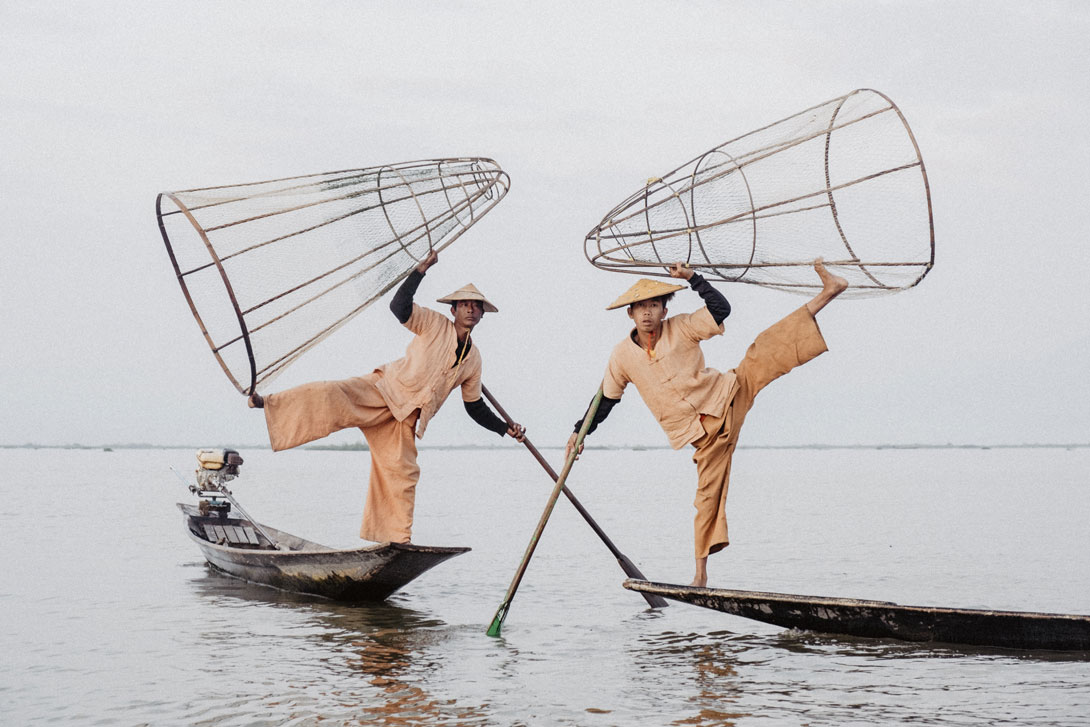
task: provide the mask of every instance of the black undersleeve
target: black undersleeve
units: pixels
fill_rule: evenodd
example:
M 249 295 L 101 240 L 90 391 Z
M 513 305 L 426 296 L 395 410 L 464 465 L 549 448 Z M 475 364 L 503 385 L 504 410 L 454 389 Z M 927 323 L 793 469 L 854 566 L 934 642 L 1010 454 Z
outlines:
M 471 402 L 464 402 L 465 410 L 477 424 L 498 434 L 502 437 L 507 433 L 508 426 L 505 422 L 497 417 L 482 399 Z
M 698 274 L 694 273 L 689 280 L 691 288 L 699 294 L 712 316 L 717 325 L 727 318 L 731 311 L 731 307 L 725 296 Z
M 601 422 L 605 420 L 614 406 L 620 402 L 620 399 L 614 399 L 603 396 L 593 419 L 587 433 L 588 435 L 594 431 Z M 582 418 L 575 423 L 574 431 L 578 432 L 583 424 L 586 414 Z
M 412 314 L 413 298 L 418 287 L 425 274 L 414 269 L 397 290 L 390 303 L 390 310 L 401 324 L 406 323 Z

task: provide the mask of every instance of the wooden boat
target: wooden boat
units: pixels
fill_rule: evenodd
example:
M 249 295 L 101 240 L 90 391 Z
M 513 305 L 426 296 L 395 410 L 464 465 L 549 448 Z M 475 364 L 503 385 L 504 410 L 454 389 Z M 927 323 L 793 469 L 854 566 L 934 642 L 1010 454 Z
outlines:
M 428 570 L 448 559 L 469 551 L 469 547 L 430 547 L 411 544 L 384 543 L 348 550 L 333 549 L 256 522 L 244 511 L 224 484 L 238 476 L 242 458 L 235 450 L 198 451 L 197 483 L 188 488 L 201 499 L 199 506 L 177 503 L 184 516 L 187 534 L 200 548 L 209 564 L 222 572 L 249 581 L 289 591 L 311 594 L 339 601 L 375 601 L 384 599 Z M 232 506 L 239 514 L 231 516 Z
M 340 601 L 372 601 L 384 599 L 439 563 L 470 550 L 466 547 L 430 547 L 411 544 L 387 543 L 346 550 L 333 549 L 243 518 L 222 516 L 214 511 L 204 515 L 197 506 L 177 503 L 184 515 L 187 534 L 200 548 L 209 564 L 218 570 L 245 580 L 275 587 L 283 590 L 313 594 Z
M 628 579 L 623 587 L 638 592 L 656 594 L 667 598 L 782 627 L 831 634 L 1005 648 L 1036 650 L 1090 651 L 1090 615 L 1077 615 L 898 605 L 891 602 L 693 587 Z

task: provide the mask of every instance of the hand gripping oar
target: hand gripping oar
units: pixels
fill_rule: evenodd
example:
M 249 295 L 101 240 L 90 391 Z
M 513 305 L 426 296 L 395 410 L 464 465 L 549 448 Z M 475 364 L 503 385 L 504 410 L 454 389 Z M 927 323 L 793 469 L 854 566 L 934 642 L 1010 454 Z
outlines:
M 574 495 L 562 482 L 561 491 L 611 552 L 626 575 L 630 578 L 641 580 L 648 580 L 633 562 L 620 551 Z M 524 438 L 523 443 L 534 457 L 543 467 L 555 483 L 559 480 L 559 476 L 531 442 L 528 438 Z M 486 387 L 482 387 L 482 391 L 485 397 L 509 426 L 515 425 L 514 421 L 489 391 Z M 668 606 L 668 602 L 663 598 L 655 594 L 641 593 L 651 608 L 660 608 Z

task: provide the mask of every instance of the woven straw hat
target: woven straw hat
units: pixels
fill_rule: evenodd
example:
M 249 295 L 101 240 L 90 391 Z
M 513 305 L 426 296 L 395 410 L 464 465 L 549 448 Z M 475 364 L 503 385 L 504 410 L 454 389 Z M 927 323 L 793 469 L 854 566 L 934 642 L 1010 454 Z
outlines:
M 437 302 L 453 304 L 460 300 L 473 300 L 482 302 L 484 311 L 493 313 L 498 312 L 498 309 L 484 297 L 482 293 L 472 284 L 467 284 L 447 296 L 437 299 Z
M 649 279 L 640 279 L 615 301 L 605 309 L 610 310 L 627 306 L 639 301 L 654 298 L 675 292 L 684 288 L 686 286 L 671 284 Z

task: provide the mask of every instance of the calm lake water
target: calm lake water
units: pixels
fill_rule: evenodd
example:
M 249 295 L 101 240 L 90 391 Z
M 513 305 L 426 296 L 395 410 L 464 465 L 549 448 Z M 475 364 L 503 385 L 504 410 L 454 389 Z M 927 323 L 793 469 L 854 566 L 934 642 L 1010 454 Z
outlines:
M 498 639 L 485 636 L 548 496 L 551 483 L 527 452 L 514 447 L 500 450 L 424 450 L 414 540 L 422 544 L 471 546 L 474 550 L 435 568 L 382 605 L 349 607 L 251 585 L 211 572 L 184 533 L 175 502 L 193 499 L 168 467 L 190 477 L 196 462 L 190 450 L 1 450 L 0 542 L 6 555 L 0 588 L 0 722 L 6 725 L 369 725 L 1061 725 L 1090 724 L 1090 655 L 1031 653 L 839 638 L 788 631 L 684 604 L 649 611 L 639 595 L 621 589 L 621 569 L 566 502 L 559 502 Z M 1090 614 L 1090 449 L 968 450 L 739 450 L 730 497 L 732 546 L 709 563 L 711 586 L 887 600 L 903 603 Z M 684 451 L 588 451 L 574 469 L 568 484 L 617 544 L 653 580 L 686 584 L 691 579 L 691 504 L 696 473 Z M 366 452 L 251 450 L 233 490 L 248 512 L 265 523 L 331 546 L 354 548 L 368 468 Z M 561 452 L 545 451 L 559 470 Z

